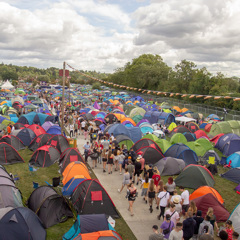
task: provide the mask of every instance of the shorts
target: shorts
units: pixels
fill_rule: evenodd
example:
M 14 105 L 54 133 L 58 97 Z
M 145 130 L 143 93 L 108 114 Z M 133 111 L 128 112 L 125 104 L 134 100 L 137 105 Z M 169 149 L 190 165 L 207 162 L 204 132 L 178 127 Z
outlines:
M 81 127 L 81 130 L 84 130 L 85 128 L 86 127 Z
M 134 176 L 138 175 L 136 176 L 139 177 L 141 173 L 141 171 L 135 171 Z
M 102 158 L 103 163 L 104 162 L 107 162 L 107 158 Z
M 173 192 L 169 192 L 170 196 L 173 196 Z
M 149 198 L 155 198 L 155 192 L 149 192 L 148 195 Z
M 107 164 L 113 164 L 113 159 L 111 157 L 109 160 L 108 158 Z
M 128 197 L 128 201 L 135 201 L 136 199 L 136 197 L 130 196 Z
M 141 194 L 141 196 L 147 196 L 147 194 L 148 188 L 143 188 Z
M 189 204 L 185 205 L 182 205 L 182 212 L 185 213 L 187 212 L 189 208 Z

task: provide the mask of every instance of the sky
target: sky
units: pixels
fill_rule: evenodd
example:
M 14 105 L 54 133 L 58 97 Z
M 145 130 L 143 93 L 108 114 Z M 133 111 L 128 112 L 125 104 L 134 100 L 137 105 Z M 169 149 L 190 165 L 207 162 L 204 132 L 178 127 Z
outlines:
M 64 61 L 76 69 L 80 70 L 95 70 L 101 72 L 113 73 L 117 69 L 143 54 L 159 54 L 168 66 L 173 67 L 183 59 L 194 62 L 198 68 L 206 67 L 208 71 L 214 74 L 221 72 L 228 76 L 240 76 L 239 64 L 240 60 L 240 0 L 128 0 L 4 0 L 0 0 L 0 57 L 2 63 L 24 66 L 31 66 L 41 68 L 55 67 L 62 68 Z

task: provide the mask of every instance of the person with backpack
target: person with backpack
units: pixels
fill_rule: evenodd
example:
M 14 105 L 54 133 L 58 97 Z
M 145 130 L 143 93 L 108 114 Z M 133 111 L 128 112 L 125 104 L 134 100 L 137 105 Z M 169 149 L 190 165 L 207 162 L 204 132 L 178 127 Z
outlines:
M 197 210 L 197 212 L 196 216 L 193 217 L 193 218 L 196 222 L 195 228 L 194 231 L 193 240 L 197 240 L 198 238 L 198 233 L 200 224 L 204 221 L 204 218 L 202 216 L 202 212 L 201 210 Z
M 171 222 L 171 217 L 168 213 L 165 218 L 165 221 L 161 224 L 160 228 L 160 232 L 163 233 L 164 237 L 164 239 L 169 239 L 170 234 L 174 227 L 174 224 L 172 220 Z
M 194 233 L 194 229 L 195 229 L 196 222 L 193 218 L 193 213 L 190 211 L 188 211 L 187 214 L 188 217 L 183 221 L 183 236 L 184 240 L 189 240 L 193 237 Z
M 207 233 L 211 235 L 212 237 L 214 234 L 213 227 L 211 223 L 210 222 L 210 216 L 206 215 L 205 218 L 201 224 L 200 224 L 198 233 L 198 237 L 199 237 L 204 234 Z

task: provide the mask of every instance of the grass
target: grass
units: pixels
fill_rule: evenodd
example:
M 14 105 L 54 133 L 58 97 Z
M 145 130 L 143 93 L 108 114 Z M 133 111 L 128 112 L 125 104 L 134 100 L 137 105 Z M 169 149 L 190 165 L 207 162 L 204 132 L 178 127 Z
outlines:
M 14 175 L 17 175 L 20 179 L 16 183 L 16 185 L 22 193 L 23 201 L 24 206 L 26 206 L 26 202 L 30 195 L 33 191 L 33 181 L 38 182 L 40 186 L 43 185 L 47 185 L 45 181 L 46 181 L 52 184 L 52 178 L 62 176 L 58 172 L 59 168 L 57 164 L 55 164 L 47 168 L 40 168 L 35 172 L 30 172 L 28 167 L 28 163 L 33 153 L 33 152 L 28 149 L 25 149 L 18 152 L 22 157 L 24 159 L 25 163 L 9 165 L 5 166 L 6 170 Z M 71 227 L 75 221 L 75 218 L 69 218 L 66 222 L 55 225 L 47 229 L 47 240 L 51 240 L 62 239 L 62 237 Z M 122 217 L 118 218 L 120 219 L 116 219 L 116 225 L 115 230 L 121 235 L 124 240 L 136 240 L 136 238 L 131 230 Z M 91 170 L 91 177 L 96 178 L 95 174 Z M 58 192 L 59 192 L 59 188 L 55 188 Z M 74 213 L 75 217 L 76 215 L 75 211 Z
M 20 189 L 23 197 L 23 204 L 26 206 L 25 204 L 28 198 L 34 189 L 33 188 L 33 181 L 38 182 L 40 186 L 42 185 L 46 185 L 46 181 L 52 184 L 52 178 L 60 176 L 58 172 L 59 169 L 57 163 L 47 168 L 40 168 L 35 172 L 31 174 L 28 167 L 28 163 L 30 159 L 33 152 L 28 149 L 18 151 L 24 160 L 25 163 L 9 165 L 5 166 L 8 172 L 17 175 L 21 179 L 16 182 L 16 186 Z M 215 174 L 214 178 L 215 180 L 215 184 L 214 188 L 220 193 L 224 200 L 226 209 L 231 213 L 232 211 L 239 202 L 240 199 L 238 194 L 233 189 L 238 185 Z M 65 222 L 56 225 L 47 229 L 47 239 L 52 240 L 61 239 L 64 234 L 70 229 L 76 219 L 72 218 Z M 136 238 L 131 230 L 122 217 L 118 218 L 120 219 L 116 219 L 116 225 L 115 230 L 121 235 L 124 240 L 136 240 Z M 220 174 L 225 172 L 229 170 L 219 166 L 218 169 Z M 166 183 L 168 178 L 169 177 L 165 176 L 161 179 Z M 92 171 L 91 170 L 91 178 L 97 178 Z M 191 194 L 194 189 L 188 189 Z M 218 152 L 220 156 L 222 154 Z M 58 190 L 58 188 L 55 189 Z

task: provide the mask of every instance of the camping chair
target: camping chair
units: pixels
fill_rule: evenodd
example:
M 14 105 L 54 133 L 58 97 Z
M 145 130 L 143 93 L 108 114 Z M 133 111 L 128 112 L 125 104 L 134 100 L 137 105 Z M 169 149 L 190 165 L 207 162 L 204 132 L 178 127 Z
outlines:
M 230 160 L 228 164 L 224 165 L 224 167 L 228 168 L 232 168 L 231 167 L 232 160 Z
M 39 187 L 39 184 L 37 182 L 33 182 L 33 188 L 35 189 Z

